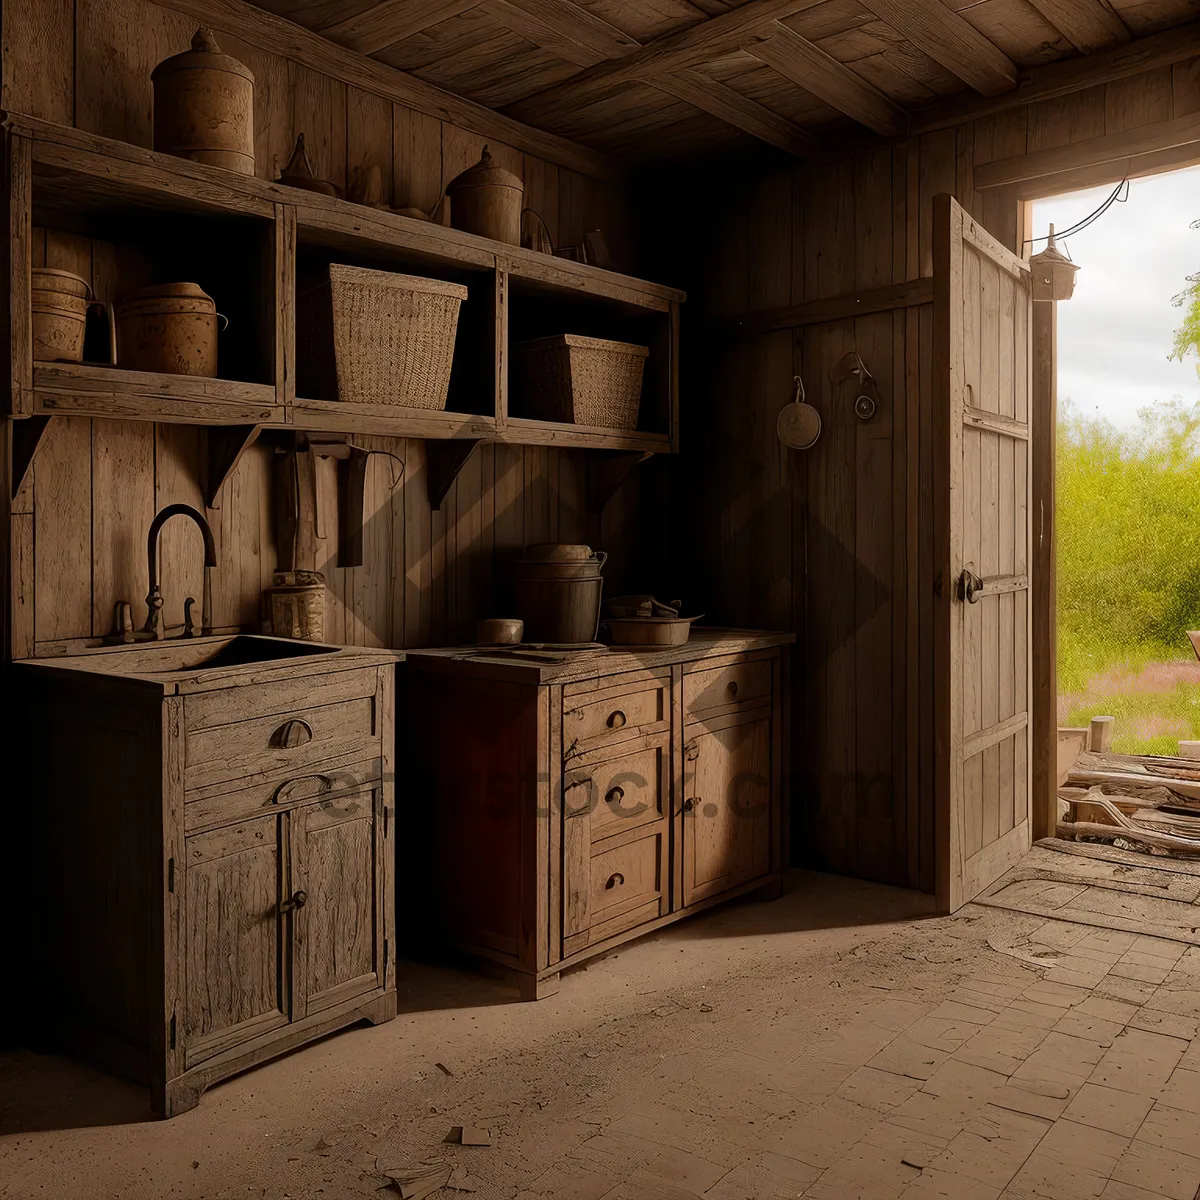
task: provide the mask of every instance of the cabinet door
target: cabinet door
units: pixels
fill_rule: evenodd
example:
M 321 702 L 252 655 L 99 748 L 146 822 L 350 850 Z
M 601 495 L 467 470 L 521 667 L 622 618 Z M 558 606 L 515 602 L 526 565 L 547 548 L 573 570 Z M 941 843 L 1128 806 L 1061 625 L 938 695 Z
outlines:
M 743 714 L 691 728 L 684 751 L 683 852 L 683 905 L 697 902 L 769 873 L 771 861 L 771 809 L 774 792 L 771 763 L 771 722 L 768 710 L 760 710 L 760 715 Z
M 344 796 L 324 800 L 298 809 L 294 815 L 293 846 L 295 868 L 293 901 L 303 900 L 295 910 L 294 971 L 297 1019 L 384 986 L 385 964 L 384 893 L 386 866 L 381 790 L 378 786 Z
M 186 838 L 185 848 L 183 933 L 184 981 L 183 1046 L 188 1067 L 289 1022 L 289 1003 L 281 899 L 286 885 L 285 816 L 273 814 Z

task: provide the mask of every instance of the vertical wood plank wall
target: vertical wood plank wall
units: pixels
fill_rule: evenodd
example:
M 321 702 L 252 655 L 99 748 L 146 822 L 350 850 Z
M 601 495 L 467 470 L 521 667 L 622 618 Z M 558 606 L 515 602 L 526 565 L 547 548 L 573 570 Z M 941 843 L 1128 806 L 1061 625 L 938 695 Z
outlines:
M 629 574 L 638 564 L 638 480 L 631 478 L 597 524 L 587 514 L 585 453 L 536 447 L 483 446 L 461 474 L 439 512 L 426 502 L 424 442 L 373 438 L 362 443 L 397 455 L 405 464 L 404 480 L 393 489 L 395 463 L 373 454 L 368 467 L 365 564 L 356 569 L 334 567 L 336 521 L 330 515 L 317 557 L 327 580 L 326 637 L 333 641 L 404 648 L 465 640 L 491 605 L 493 580 L 522 543 L 547 540 L 590 541 L 610 551 L 610 586 L 636 586 Z M 34 560 L 14 599 L 14 657 L 56 652 L 64 642 L 107 633 L 115 600 L 130 599 L 140 622 L 146 588 L 145 536 L 155 510 L 180 500 L 203 507 L 198 478 L 205 442 L 198 428 L 62 417 L 54 422 L 12 510 L 13 550 Z M 188 48 L 196 21 L 144 0 L 3 0 L 3 107 L 144 146 L 152 142 L 150 71 L 161 59 Z M 432 208 L 447 181 L 477 160 L 485 139 L 243 43 L 217 29 L 220 45 L 255 72 L 256 172 L 274 179 L 302 130 L 316 173 L 344 186 L 356 165 L 380 165 L 386 202 Z M 212 583 L 216 626 L 257 625 L 260 593 L 276 565 L 272 524 L 269 449 L 254 447 L 227 483 L 213 518 L 220 558 Z M 607 185 L 489 140 L 493 154 L 526 182 L 526 203 L 542 214 L 557 245 L 578 242 L 586 229 L 604 228 L 619 266 L 636 271 L 635 224 L 629 198 Z M 181 623 L 183 597 L 200 595 L 201 541 L 191 523 L 173 520 L 163 531 L 160 557 L 169 625 Z M 34 245 L 35 263 L 73 270 L 103 286 L 107 248 L 82 238 L 43 232 Z M 336 513 L 336 476 L 331 460 L 317 460 L 323 511 Z
M 1200 112 L 1200 59 L 835 160 L 742 182 L 697 180 L 681 208 L 696 213 L 683 262 L 691 263 L 685 361 L 681 484 L 693 537 L 678 568 L 711 619 L 731 624 L 792 628 L 800 635 L 793 676 L 794 862 L 900 885 L 933 889 L 932 640 L 931 354 L 932 306 L 928 305 L 734 340 L 696 335 L 706 321 L 908 281 L 932 274 L 932 199 L 947 191 L 1010 248 L 1020 253 L 1019 204 L 1012 195 L 974 189 L 974 166 Z M 819 443 L 808 451 L 785 449 L 774 430 L 798 370 L 824 425 Z M 829 370 L 849 349 L 856 349 L 879 382 L 883 403 L 877 416 L 865 425 L 853 415 L 853 384 L 832 385 Z

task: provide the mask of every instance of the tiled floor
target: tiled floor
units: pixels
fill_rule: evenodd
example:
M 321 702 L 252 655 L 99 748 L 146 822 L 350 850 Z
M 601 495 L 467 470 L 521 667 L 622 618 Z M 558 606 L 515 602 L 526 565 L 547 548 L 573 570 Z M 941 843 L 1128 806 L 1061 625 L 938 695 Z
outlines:
M 169 1123 L 142 1122 L 141 1093 L 67 1063 L 12 1054 L 0 1069 L 0 1196 L 98 1197 L 395 1196 L 386 1169 L 442 1160 L 454 1169 L 444 1197 L 598 1200 L 753 1200 L 803 1196 L 819 1200 L 1153 1200 L 1194 1200 L 1200 1186 L 1200 946 L 979 906 L 951 918 L 921 919 L 922 900 L 903 893 L 816 876 L 798 876 L 796 890 L 776 904 L 739 906 L 684 925 L 568 977 L 559 996 L 536 1005 L 517 1005 L 500 983 L 427 967 L 412 972 L 403 1002 L 409 1011 L 389 1026 L 343 1035 L 212 1090 L 197 1110 Z M 445 1146 L 445 1132 L 458 1123 L 489 1128 L 491 1147 Z

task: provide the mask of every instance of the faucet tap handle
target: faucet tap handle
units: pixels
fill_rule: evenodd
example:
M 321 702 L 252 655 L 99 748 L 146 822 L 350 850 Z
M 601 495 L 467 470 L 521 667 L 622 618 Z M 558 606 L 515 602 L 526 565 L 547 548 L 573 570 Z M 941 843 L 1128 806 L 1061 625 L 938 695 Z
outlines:
M 196 636 L 194 621 L 192 611 L 195 601 L 194 597 L 187 597 L 184 602 L 184 630 L 181 636 L 185 638 L 192 638 Z

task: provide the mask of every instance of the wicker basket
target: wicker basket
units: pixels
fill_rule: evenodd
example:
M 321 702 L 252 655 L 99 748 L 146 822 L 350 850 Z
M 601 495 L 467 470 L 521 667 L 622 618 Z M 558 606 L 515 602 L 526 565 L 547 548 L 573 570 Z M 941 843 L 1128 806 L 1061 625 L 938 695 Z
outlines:
M 541 419 L 599 427 L 634 430 L 637 426 L 644 367 L 648 352 L 646 347 L 576 335 L 562 335 L 525 342 L 515 347 L 519 387 L 531 416 Z
M 467 287 L 432 279 L 334 264 L 328 270 L 338 400 L 347 402 L 393 405 L 429 410 L 443 410 L 446 406 L 460 306 L 468 295 Z

